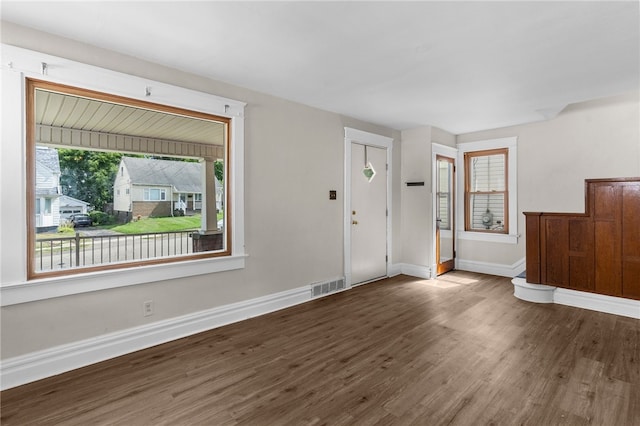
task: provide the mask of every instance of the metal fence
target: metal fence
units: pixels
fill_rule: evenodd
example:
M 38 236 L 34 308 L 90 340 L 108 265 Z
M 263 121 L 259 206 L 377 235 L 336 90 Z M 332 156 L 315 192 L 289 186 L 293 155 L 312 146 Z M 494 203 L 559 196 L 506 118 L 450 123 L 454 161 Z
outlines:
M 194 231 L 180 231 L 176 232 L 149 233 L 132 235 L 120 234 L 116 235 L 82 236 L 78 232 L 72 237 L 37 239 L 35 245 L 36 272 L 40 272 L 105 264 L 165 257 L 193 253 L 193 247 L 191 235 Z

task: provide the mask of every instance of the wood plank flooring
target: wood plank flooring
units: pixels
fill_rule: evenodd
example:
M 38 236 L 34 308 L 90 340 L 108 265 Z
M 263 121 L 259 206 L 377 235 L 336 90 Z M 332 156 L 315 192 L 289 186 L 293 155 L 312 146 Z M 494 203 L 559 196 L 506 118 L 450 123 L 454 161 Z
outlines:
M 451 272 L 432 282 L 400 275 L 291 308 L 206 332 L 6 391 L 0 395 L 2 425 L 443 425 L 640 425 L 640 321 L 565 306 L 532 304 L 514 298 L 510 279 L 463 272 Z

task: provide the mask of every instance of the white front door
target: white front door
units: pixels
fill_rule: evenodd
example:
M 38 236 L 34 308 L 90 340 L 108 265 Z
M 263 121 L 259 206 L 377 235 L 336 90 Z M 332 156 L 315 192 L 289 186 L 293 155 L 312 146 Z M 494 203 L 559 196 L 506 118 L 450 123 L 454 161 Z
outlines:
M 351 262 L 351 284 L 353 285 L 370 281 L 387 276 L 387 149 L 356 143 L 351 143 L 351 189 L 350 216 L 351 250 L 350 254 Z

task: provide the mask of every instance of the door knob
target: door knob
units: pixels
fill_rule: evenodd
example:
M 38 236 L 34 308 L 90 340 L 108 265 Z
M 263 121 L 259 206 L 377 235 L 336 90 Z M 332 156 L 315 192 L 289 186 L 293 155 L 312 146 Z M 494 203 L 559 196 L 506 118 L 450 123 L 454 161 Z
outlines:
M 357 225 L 359 223 L 357 221 L 353 220 L 352 223 L 353 225 Z

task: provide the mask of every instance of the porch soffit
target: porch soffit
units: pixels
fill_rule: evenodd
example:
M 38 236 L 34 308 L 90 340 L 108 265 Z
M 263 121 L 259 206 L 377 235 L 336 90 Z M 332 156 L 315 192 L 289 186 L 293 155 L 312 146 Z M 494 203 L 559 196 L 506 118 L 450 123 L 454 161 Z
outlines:
M 175 141 L 208 145 L 224 146 L 225 127 L 223 123 L 125 105 L 37 89 L 36 94 L 36 124 L 51 128 L 65 129 L 86 132 L 168 141 Z

